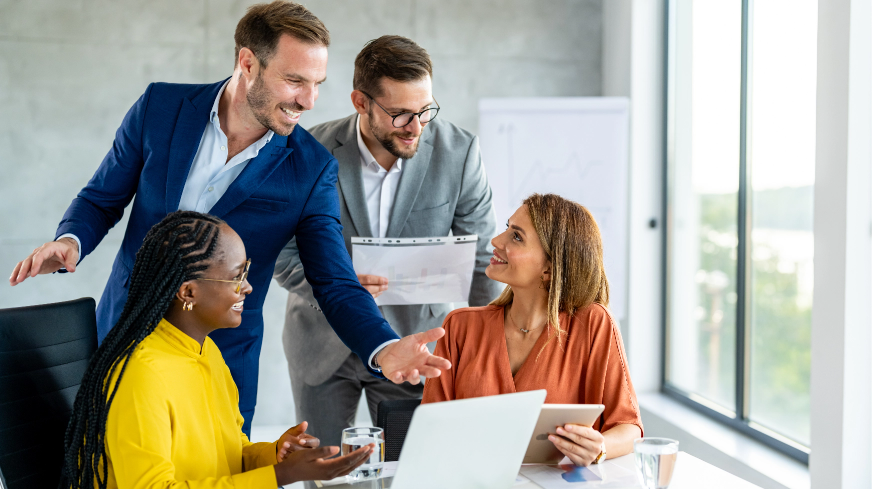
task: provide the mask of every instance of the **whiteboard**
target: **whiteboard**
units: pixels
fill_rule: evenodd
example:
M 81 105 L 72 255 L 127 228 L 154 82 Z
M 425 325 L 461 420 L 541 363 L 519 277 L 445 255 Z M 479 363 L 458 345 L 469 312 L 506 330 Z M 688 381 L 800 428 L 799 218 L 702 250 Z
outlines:
M 610 284 L 610 309 L 617 319 L 626 319 L 627 274 L 629 99 L 621 97 L 546 97 L 540 98 L 486 98 L 479 101 L 480 123 L 479 132 L 482 156 L 492 190 L 498 229 L 502 229 L 508 219 L 520 205 L 521 201 L 532 193 L 554 193 L 582 204 L 592 213 L 598 224 L 603 238 L 605 268 Z

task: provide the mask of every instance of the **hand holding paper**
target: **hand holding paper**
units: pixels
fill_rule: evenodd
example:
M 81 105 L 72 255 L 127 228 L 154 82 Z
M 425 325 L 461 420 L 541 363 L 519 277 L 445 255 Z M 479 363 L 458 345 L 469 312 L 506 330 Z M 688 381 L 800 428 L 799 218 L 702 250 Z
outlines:
M 474 267 L 477 236 L 461 236 L 410 238 L 352 238 L 352 253 L 354 267 L 360 281 L 375 298 L 378 305 L 426 304 L 433 303 L 464 302 L 468 300 Z M 376 280 L 385 279 L 384 283 Z
M 362 274 L 358 274 L 357 277 L 362 286 L 376 298 L 380 296 L 385 291 L 388 289 L 388 279 L 385 277 L 374 275 Z

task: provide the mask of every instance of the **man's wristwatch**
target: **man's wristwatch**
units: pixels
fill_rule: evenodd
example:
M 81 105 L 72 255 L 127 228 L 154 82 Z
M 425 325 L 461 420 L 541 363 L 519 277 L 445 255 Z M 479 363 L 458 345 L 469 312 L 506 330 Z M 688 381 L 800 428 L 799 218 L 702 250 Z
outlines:
M 599 454 L 593 461 L 592 463 L 594 464 L 598 464 L 605 460 L 606 458 L 606 445 L 604 441 L 601 445 L 600 450 L 601 450 Z

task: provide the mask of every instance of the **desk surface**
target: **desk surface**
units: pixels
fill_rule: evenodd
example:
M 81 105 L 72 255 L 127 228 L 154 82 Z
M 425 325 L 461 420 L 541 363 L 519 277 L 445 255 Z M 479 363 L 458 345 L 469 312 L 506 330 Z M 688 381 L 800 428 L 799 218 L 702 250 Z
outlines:
M 670 489 L 697 489 L 701 487 L 708 489 L 759 489 L 759 487 L 705 462 L 684 452 L 679 452 L 678 458 Z M 387 489 L 391 488 L 392 476 L 376 480 L 364 481 L 353 484 L 343 484 L 324 486 L 330 489 Z M 633 454 L 608 460 L 604 463 L 605 469 L 635 472 Z M 510 489 L 542 489 L 538 484 L 528 480 L 522 483 L 517 483 Z M 566 484 L 567 488 L 584 488 L 586 483 Z M 623 486 L 629 489 L 639 489 L 641 485 L 639 483 Z M 322 487 L 320 483 L 307 483 L 306 488 Z M 599 484 L 590 482 L 591 487 Z

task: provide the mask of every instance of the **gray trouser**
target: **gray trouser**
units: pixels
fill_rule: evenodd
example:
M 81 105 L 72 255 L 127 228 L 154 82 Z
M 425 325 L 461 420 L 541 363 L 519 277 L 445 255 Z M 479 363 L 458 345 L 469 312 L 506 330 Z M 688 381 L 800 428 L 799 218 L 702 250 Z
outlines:
M 423 384 L 413 385 L 406 383 L 398 385 L 371 375 L 356 355 L 351 353 L 337 371 L 326 381 L 319 385 L 311 386 L 291 375 L 291 381 L 296 410 L 297 423 L 308 420 L 309 426 L 306 432 L 319 438 L 322 446 L 339 446 L 342 430 L 353 425 L 360 400 L 361 392 L 365 390 L 370 413 L 374 426 L 377 419 L 377 404 L 384 400 L 421 398 L 423 394 Z

